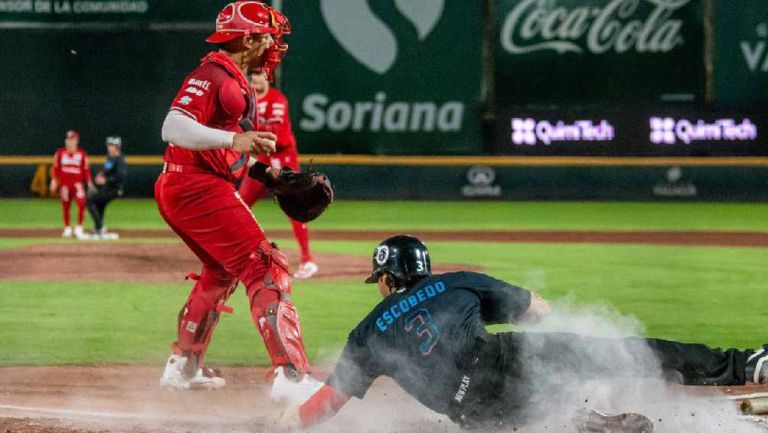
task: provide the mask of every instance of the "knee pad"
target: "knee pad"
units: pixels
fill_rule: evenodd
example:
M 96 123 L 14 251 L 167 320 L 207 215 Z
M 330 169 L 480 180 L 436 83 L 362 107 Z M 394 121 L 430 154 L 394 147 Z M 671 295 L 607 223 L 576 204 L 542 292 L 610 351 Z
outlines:
M 291 295 L 291 281 L 289 273 L 289 267 L 287 258 L 283 252 L 278 249 L 276 245 L 265 240 L 260 242 L 255 252 L 251 253 L 240 275 L 240 279 L 246 287 L 249 297 L 253 302 L 253 296 L 259 291 L 265 289 L 274 291 L 283 296 Z

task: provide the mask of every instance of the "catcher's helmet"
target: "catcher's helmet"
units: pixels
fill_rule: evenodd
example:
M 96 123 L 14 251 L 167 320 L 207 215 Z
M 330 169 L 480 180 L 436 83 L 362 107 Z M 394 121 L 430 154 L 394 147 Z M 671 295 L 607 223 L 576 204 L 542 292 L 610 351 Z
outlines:
M 277 10 L 259 1 L 236 1 L 225 6 L 219 14 L 216 20 L 216 31 L 205 40 L 210 43 L 223 43 L 239 37 L 255 34 L 273 34 L 280 33 L 285 19 Z
M 431 276 L 431 264 L 427 248 L 423 242 L 414 236 L 406 235 L 398 235 L 386 239 L 377 246 L 373 254 L 372 263 L 373 272 L 364 282 L 369 283 L 376 283 L 380 274 L 389 273 L 400 281 L 407 282 L 417 277 Z

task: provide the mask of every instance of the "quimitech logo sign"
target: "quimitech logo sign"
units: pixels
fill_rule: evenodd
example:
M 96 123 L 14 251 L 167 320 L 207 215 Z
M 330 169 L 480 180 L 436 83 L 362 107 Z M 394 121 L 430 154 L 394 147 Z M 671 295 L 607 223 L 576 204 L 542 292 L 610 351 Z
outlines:
M 758 136 L 757 126 L 747 117 L 739 121 L 732 118 L 723 118 L 712 121 L 682 119 L 677 119 L 670 117 L 650 117 L 650 143 L 673 145 L 678 143 L 691 144 L 695 142 L 709 143 L 722 141 L 745 142 L 755 141 Z
M 539 120 L 531 118 L 520 118 L 512 117 L 511 122 L 511 139 L 513 144 L 533 146 L 539 144 L 549 145 L 559 142 L 572 142 L 585 141 L 608 142 L 613 141 L 615 137 L 615 128 L 608 120 L 577 120 L 570 123 L 562 120 L 551 122 L 547 120 Z

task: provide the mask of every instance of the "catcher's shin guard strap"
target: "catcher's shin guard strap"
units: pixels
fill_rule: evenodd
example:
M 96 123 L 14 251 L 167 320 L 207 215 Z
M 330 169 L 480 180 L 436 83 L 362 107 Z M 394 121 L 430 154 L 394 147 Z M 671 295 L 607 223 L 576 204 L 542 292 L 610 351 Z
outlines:
M 303 373 L 307 372 L 310 366 L 304 350 L 298 314 L 293 303 L 288 299 L 284 299 L 275 304 L 269 305 L 258 320 L 257 325 L 274 366 L 291 363 L 298 372 Z
M 184 373 L 195 375 L 198 365 L 202 364 L 204 356 L 216 326 L 222 313 L 231 313 L 232 309 L 224 304 L 236 287 L 238 282 L 236 279 L 218 280 L 204 273 L 202 277 L 196 276 L 189 277 L 198 281 L 187 302 L 180 311 L 178 321 L 178 340 L 172 344 L 172 349 L 174 353 L 188 357 L 188 361 Z

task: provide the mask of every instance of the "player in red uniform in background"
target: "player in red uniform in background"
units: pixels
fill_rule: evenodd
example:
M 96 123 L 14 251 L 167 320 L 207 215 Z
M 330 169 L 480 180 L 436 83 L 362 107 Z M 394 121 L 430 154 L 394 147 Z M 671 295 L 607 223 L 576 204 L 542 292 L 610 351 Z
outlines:
M 85 235 L 82 226 L 85 211 L 87 186 L 91 181 L 91 174 L 86 152 L 79 148 L 79 132 L 72 130 L 66 132 L 65 147 L 57 150 L 53 162 L 53 173 L 50 188 L 51 192 L 59 190 L 63 213 L 64 230 L 61 237 L 68 238 L 74 235 L 79 239 L 84 239 Z M 78 207 L 77 225 L 73 231 L 70 221 L 70 207 L 73 197 Z
M 250 73 L 250 83 L 257 99 L 257 115 L 258 123 L 255 129 L 272 132 L 277 136 L 276 147 L 276 152 L 270 155 L 260 155 L 258 161 L 278 169 L 287 167 L 297 172 L 299 171 L 298 155 L 295 137 L 291 126 L 288 109 L 288 102 L 284 94 L 278 90 L 271 87 L 265 73 L 261 70 Z M 296 279 L 308 279 L 318 272 L 319 267 L 313 262 L 309 246 L 308 224 L 299 222 L 289 218 L 297 242 L 300 248 L 300 267 L 293 275 Z M 250 177 L 245 177 L 239 189 L 239 193 L 246 204 L 250 207 L 267 193 L 268 189 L 263 183 Z
M 275 151 L 275 134 L 252 131 L 256 112 L 255 99 L 246 77 L 248 71 L 263 68 L 269 73 L 278 64 L 287 48 L 281 37 L 290 31 L 287 19 L 273 8 L 257 1 L 238 1 L 227 5 L 216 18 L 216 30 L 206 41 L 218 45 L 218 51 L 209 53 L 185 80 L 173 101 L 162 128 L 162 138 L 167 144 L 164 168 L 156 183 L 155 195 L 161 215 L 173 230 L 201 260 L 203 267 L 200 275 L 189 274 L 196 282 L 178 317 L 177 336 L 161 379 L 161 385 L 178 389 L 219 388 L 226 382 L 213 371 L 204 367 L 204 357 L 220 314 L 232 311 L 224 304 L 240 282 L 244 285 L 253 321 L 261 335 L 274 367 L 273 399 L 293 399 L 297 392 L 305 394 L 320 385 L 308 375 L 309 363 L 304 351 L 298 314 L 291 298 L 291 282 L 286 258 L 266 237 L 250 210 L 243 202 L 234 186 L 248 169 L 252 154 L 269 154 Z

